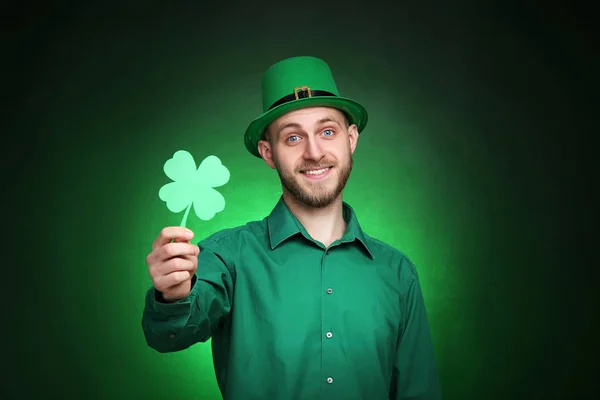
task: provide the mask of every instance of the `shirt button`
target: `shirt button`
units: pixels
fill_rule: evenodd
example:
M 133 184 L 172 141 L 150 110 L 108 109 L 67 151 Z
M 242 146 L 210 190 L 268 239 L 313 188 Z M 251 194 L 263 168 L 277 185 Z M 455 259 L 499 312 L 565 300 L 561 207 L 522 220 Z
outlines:
M 333 382 L 333 378 L 329 377 L 327 379 L 327 383 L 330 384 L 334 383 Z
M 175 338 L 175 334 L 174 333 L 170 333 L 169 336 L 171 339 Z
M 327 291 L 328 294 L 331 294 L 332 292 L 332 288 L 328 288 Z
M 326 335 L 327 338 L 331 338 L 332 337 L 332 333 L 331 332 L 327 332 Z

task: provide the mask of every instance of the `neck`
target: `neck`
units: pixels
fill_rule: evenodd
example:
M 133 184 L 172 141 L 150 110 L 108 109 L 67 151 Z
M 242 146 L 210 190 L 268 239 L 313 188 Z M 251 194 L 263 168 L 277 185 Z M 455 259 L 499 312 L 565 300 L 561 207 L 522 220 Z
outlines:
M 284 192 L 283 197 L 286 204 L 292 213 L 301 223 L 313 239 L 320 242 L 327 247 L 332 243 L 342 237 L 346 229 L 346 223 L 343 217 L 343 203 L 341 194 L 329 205 L 323 208 L 312 208 L 300 203 L 296 200 L 288 193 Z

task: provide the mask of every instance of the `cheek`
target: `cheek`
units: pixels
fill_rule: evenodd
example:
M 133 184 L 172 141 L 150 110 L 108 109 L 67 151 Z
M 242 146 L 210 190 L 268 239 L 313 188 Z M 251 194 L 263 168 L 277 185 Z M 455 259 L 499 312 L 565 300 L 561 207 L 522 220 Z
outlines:
M 287 154 L 277 154 L 274 158 L 275 163 L 279 169 L 285 172 L 290 173 L 294 172 L 295 169 L 298 164 L 292 161 L 292 160 L 296 159 Z
M 300 145 L 290 147 L 285 147 L 281 146 L 275 151 L 274 156 L 282 166 L 285 166 L 292 169 L 301 162 L 303 155 L 303 150 Z
M 327 153 L 332 157 L 339 162 L 343 162 L 345 161 L 350 157 L 351 153 L 351 149 L 347 146 L 339 146 Z

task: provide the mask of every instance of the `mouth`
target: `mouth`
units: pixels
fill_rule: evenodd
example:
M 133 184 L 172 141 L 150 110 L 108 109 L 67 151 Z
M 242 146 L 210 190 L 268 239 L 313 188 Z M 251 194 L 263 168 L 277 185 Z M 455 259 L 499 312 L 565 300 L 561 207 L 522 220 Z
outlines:
M 332 168 L 330 165 L 329 167 L 315 168 L 305 170 L 301 170 L 300 173 L 304 176 L 310 179 L 320 179 L 325 177 L 328 175 Z

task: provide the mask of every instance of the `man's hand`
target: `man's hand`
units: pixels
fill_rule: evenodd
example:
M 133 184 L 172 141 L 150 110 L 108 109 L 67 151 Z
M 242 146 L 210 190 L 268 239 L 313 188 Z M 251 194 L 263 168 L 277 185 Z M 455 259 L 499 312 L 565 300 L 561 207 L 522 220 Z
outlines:
M 148 267 L 149 273 L 152 279 L 155 289 L 162 293 L 164 300 L 168 302 L 172 302 L 187 297 L 191 290 L 191 280 L 197 269 L 198 263 L 199 247 L 189 242 L 195 236 L 190 230 L 182 227 L 173 226 L 164 228 L 153 243 L 152 252 L 147 256 L 146 260 Z

